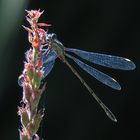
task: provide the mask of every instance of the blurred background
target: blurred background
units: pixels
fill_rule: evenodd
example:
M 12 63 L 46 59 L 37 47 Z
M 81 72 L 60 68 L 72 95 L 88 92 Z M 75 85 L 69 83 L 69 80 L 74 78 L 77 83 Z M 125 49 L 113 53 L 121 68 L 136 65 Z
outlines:
M 18 140 L 19 138 L 18 130 L 20 126 L 19 119 L 17 112 L 17 107 L 22 97 L 22 88 L 18 86 L 17 80 L 23 69 L 23 62 L 25 59 L 24 52 L 29 49 L 30 45 L 27 38 L 27 32 L 20 26 L 23 25 L 29 26 L 25 20 L 25 9 L 38 9 L 45 10 L 44 13 L 40 19 L 41 22 L 46 22 L 52 24 L 49 30 L 50 33 L 53 32 L 57 34 L 59 40 L 67 47 L 76 48 L 84 50 L 121 56 L 126 57 L 134 61 L 137 67 L 134 71 L 125 71 L 113 70 L 97 66 L 98 69 L 112 76 L 122 85 L 122 91 L 116 91 L 102 84 L 84 72 L 70 60 L 71 64 L 75 67 L 95 92 L 117 117 L 118 121 L 117 123 L 112 122 L 92 97 L 85 88 L 69 69 L 69 68 L 58 59 L 55 64 L 55 66 L 47 78 L 46 101 L 47 114 L 44 119 L 43 124 L 43 130 L 42 134 L 45 140 L 122 140 L 135 139 L 139 131 L 139 122 L 140 104 L 139 99 L 140 95 L 139 91 L 140 77 L 140 39 L 139 6 L 135 0 L 85 0 L 35 0 L 0 0 L 0 140 Z

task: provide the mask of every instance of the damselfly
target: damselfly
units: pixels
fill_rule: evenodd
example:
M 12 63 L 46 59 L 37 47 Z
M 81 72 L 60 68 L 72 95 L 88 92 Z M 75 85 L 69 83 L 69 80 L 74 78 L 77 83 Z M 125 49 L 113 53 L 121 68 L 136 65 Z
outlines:
M 45 39 L 45 46 L 49 47 L 46 49 L 42 49 L 43 58 L 44 72 L 44 76 L 47 76 L 53 68 L 56 58 L 60 58 L 71 70 L 79 79 L 81 82 L 87 89 L 91 95 L 92 95 L 102 108 L 110 119 L 113 121 L 117 122 L 117 120 L 113 113 L 106 107 L 100 99 L 96 96 L 94 92 L 85 81 L 79 74 L 72 66 L 68 61 L 67 58 L 69 58 L 71 59 L 79 66 L 85 71 L 92 76 L 104 84 L 114 89 L 119 90 L 121 89 L 121 87 L 119 83 L 116 80 L 100 71 L 86 64 L 77 58 L 70 54 L 71 53 L 72 53 L 90 62 L 106 67 L 114 69 L 127 70 L 131 70 L 135 69 L 136 66 L 135 65 L 132 61 L 126 58 L 115 56 L 97 53 L 89 52 L 77 49 L 71 48 L 66 48 L 57 38 L 56 34 L 52 33 L 50 34 L 46 34 Z

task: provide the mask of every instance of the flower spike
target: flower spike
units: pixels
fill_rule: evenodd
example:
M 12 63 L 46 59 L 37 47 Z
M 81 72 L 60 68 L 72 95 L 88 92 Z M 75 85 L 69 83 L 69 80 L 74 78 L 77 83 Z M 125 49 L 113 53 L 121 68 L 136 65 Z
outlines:
M 21 75 L 18 80 L 19 85 L 23 88 L 23 94 L 22 101 L 20 107 L 18 107 L 18 115 L 19 115 L 21 119 L 20 119 L 22 126 L 21 125 L 21 130 L 19 130 L 20 136 L 20 140 L 41 140 L 37 134 L 36 134 L 40 126 L 40 122 L 42 121 L 44 114 L 44 107 L 38 109 L 38 104 L 39 106 L 40 99 L 46 87 L 46 81 L 43 85 L 42 82 L 43 78 L 44 80 L 44 72 L 43 68 L 44 68 L 43 56 L 43 52 L 42 50 L 44 46 L 45 42 L 44 38 L 45 38 L 48 29 L 46 30 L 45 30 L 40 27 L 49 27 L 50 25 L 51 24 L 42 23 L 38 23 L 38 18 L 42 15 L 44 11 L 40 12 L 40 8 L 39 10 L 24 10 L 27 12 L 26 19 L 29 23 L 30 24 L 30 28 L 23 25 L 22 26 L 28 33 L 28 40 L 31 44 L 32 47 L 28 50 L 25 54 L 26 59 L 24 63 L 24 69 Z

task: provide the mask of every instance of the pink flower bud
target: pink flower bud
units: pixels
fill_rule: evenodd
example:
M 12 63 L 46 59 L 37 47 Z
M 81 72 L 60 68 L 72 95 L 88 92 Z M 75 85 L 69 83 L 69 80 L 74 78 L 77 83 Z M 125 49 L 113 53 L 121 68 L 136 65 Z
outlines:
M 30 140 L 31 138 L 31 137 L 28 131 L 24 128 L 23 127 L 21 132 L 21 130 L 19 130 L 20 136 L 20 140 Z
M 40 8 L 39 10 L 33 10 L 29 11 L 27 10 L 25 11 L 29 14 L 26 16 L 28 16 L 33 20 L 39 21 L 38 20 L 38 18 L 42 15 L 44 11 L 40 12 Z
M 25 103 L 30 102 L 30 98 L 32 93 L 32 89 L 29 83 L 25 82 L 23 85 L 23 100 Z
M 32 57 L 33 53 L 33 50 L 31 49 L 29 50 L 25 53 L 25 56 L 28 63 L 32 63 L 32 59 L 33 55 Z
M 28 75 L 30 82 L 32 80 L 34 71 L 34 66 L 32 64 L 28 63 L 26 63 L 25 66 L 25 68 L 27 72 L 27 77 Z
M 40 123 L 44 115 L 44 110 L 43 110 L 41 111 L 40 111 L 34 114 L 33 118 L 32 116 L 32 121 L 30 122 L 26 128 L 27 128 L 28 131 L 29 129 L 31 136 L 32 134 L 32 136 L 36 134 L 40 125 Z
M 22 107 L 18 107 L 18 116 L 19 114 L 21 118 L 21 122 L 24 127 L 26 127 L 29 122 L 29 117 L 27 111 L 24 107 L 24 104 Z
M 40 60 L 37 60 L 36 65 L 35 67 L 39 69 L 39 68 L 43 67 L 43 63 L 42 59 L 38 59 Z
M 39 91 L 36 91 L 32 92 L 32 95 L 30 100 L 31 104 L 31 111 L 37 110 L 36 109 L 39 103 L 39 101 L 41 97 L 41 95 Z

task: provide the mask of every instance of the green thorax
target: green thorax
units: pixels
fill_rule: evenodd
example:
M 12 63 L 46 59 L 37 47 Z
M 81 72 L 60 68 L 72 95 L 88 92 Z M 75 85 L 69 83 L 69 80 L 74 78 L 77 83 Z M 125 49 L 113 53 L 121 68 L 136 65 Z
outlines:
M 64 48 L 65 48 L 61 42 L 56 39 L 55 39 L 52 44 L 52 49 L 57 53 L 58 57 L 62 59 L 64 62 L 65 58 L 65 54 L 64 56 L 65 53 Z

